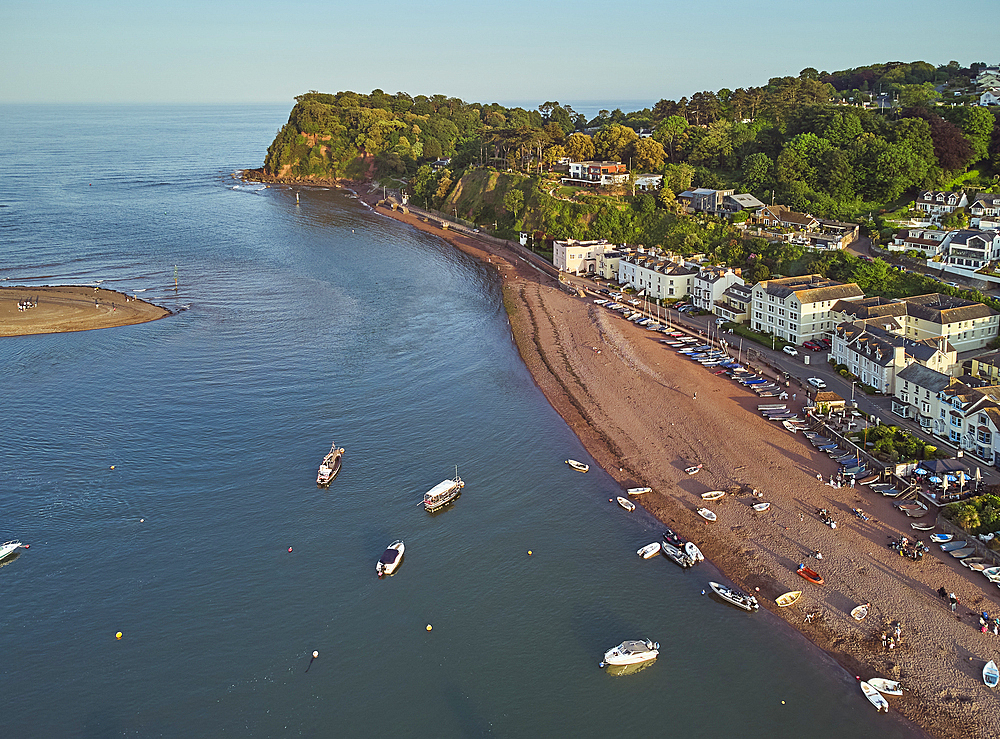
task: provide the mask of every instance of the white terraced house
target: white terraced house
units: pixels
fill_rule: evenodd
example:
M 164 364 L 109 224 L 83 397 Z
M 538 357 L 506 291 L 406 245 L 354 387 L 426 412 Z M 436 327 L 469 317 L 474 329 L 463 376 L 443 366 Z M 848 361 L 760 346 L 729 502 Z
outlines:
M 760 281 L 753 288 L 749 323 L 753 330 L 770 334 L 795 344 L 800 344 L 806 341 L 831 335 L 836 325 L 832 309 L 835 303 L 863 298 L 864 294 L 856 283 L 843 284 L 814 273 L 809 275 Z
M 648 297 L 659 299 L 678 299 L 691 295 L 694 277 L 699 271 L 696 267 L 680 264 L 667 258 L 641 254 L 634 254 L 620 258 L 618 278 L 619 283 L 630 285 L 640 291 L 644 291 Z

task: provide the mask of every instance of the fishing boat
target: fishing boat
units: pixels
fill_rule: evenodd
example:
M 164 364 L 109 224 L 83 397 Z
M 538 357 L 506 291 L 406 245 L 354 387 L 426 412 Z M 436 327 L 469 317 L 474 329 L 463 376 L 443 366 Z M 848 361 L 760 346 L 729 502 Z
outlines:
M 697 511 L 698 515 L 699 515 L 708 521 L 713 522 L 717 521 L 717 515 L 709 509 L 703 508 L 698 508 Z
M 712 491 L 706 492 L 701 494 L 701 498 L 706 501 L 713 501 L 717 500 L 721 498 L 725 495 L 725 491 L 720 491 Z
M 802 591 L 789 591 L 777 597 L 775 601 L 779 607 L 788 607 L 798 601 L 802 594 Z
M 685 473 L 689 475 L 693 475 L 700 471 L 704 466 L 701 464 L 696 465 L 685 468 Z
M 863 621 L 869 613 L 870 603 L 866 603 L 856 607 L 850 612 L 852 617 L 857 621 Z
M 705 560 L 704 556 L 700 549 L 692 542 L 685 542 L 683 549 L 684 553 L 688 555 L 692 560 L 694 562 L 700 562 Z
M 950 552 L 962 549 L 966 547 L 968 542 L 964 541 L 955 541 L 953 540 L 948 542 L 941 545 L 941 550 L 945 552 Z
M 825 582 L 822 576 L 818 573 L 810 568 L 800 564 L 796 571 L 802 577 L 815 584 L 821 585 Z
M 768 502 L 760 502 L 753 505 L 752 507 L 755 511 L 762 512 L 767 511 L 771 504 Z
M 953 558 L 959 559 L 963 559 L 970 556 L 976 552 L 975 546 L 966 547 L 948 552 Z
M 902 688 L 900 682 L 878 677 L 867 679 L 869 684 L 881 693 L 888 695 L 902 695 Z
M 955 537 L 951 534 L 931 534 L 929 538 L 932 542 L 942 544 L 949 542 Z
M 342 459 L 345 449 L 336 447 L 335 441 L 331 446 L 329 453 L 323 459 L 319 468 L 317 478 L 317 485 L 322 486 L 329 485 L 332 480 L 339 474 L 341 467 Z
M 730 587 L 714 582 L 709 582 L 710 589 L 724 600 L 746 611 L 751 612 L 758 610 L 759 605 L 755 597 L 747 594 L 736 588 Z
M 647 487 L 638 487 L 634 488 L 630 488 L 626 491 L 628 495 L 639 495 L 651 492 L 653 488 Z
M 456 475 L 454 479 L 447 479 L 439 483 L 432 488 L 424 495 L 423 502 L 425 509 L 429 512 L 436 511 L 445 506 L 451 503 L 460 496 L 461 492 L 464 487 L 464 483 L 458 475 L 456 465 Z
M 604 660 L 600 663 L 599 667 L 637 664 L 657 659 L 659 644 L 648 640 L 627 640 L 607 651 L 604 656 Z
M 990 687 L 997 687 L 1000 676 L 997 665 L 992 659 L 983 667 L 983 679 L 985 684 Z
M 636 505 L 626 498 L 619 496 L 617 499 L 618 504 L 624 509 L 629 512 L 634 511 Z
M 933 523 L 928 524 L 924 523 L 910 523 L 911 529 L 918 531 L 932 531 L 937 525 Z
M 889 708 L 888 702 L 881 694 L 881 693 L 866 681 L 860 681 L 860 686 L 864 694 L 875 707 L 879 711 L 883 711 L 888 712 Z
M 568 459 L 564 461 L 568 465 L 573 469 L 580 472 L 585 473 L 589 471 L 589 465 L 572 459 Z
M 637 550 L 637 555 L 644 559 L 648 559 L 653 557 L 660 553 L 661 547 L 660 542 L 653 542 Z
M 30 545 L 24 544 L 17 540 L 11 540 L 0 545 L 0 561 L 11 555 L 18 547 L 29 548 Z
M 376 569 L 379 576 L 388 575 L 392 575 L 402 561 L 405 547 L 402 540 L 396 540 L 388 546 L 377 564 Z

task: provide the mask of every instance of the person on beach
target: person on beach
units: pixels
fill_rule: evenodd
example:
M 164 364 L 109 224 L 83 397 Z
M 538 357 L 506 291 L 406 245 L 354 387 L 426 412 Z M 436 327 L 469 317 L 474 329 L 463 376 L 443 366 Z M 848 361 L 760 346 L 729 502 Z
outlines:
M 696 390 L 693 394 L 693 399 L 696 400 L 697 398 L 697 394 Z
M 949 593 L 948 597 L 950 608 L 953 613 L 956 611 L 956 607 L 958 603 L 958 600 L 953 592 Z
M 947 598 L 947 591 L 943 586 L 939 588 L 937 592 L 940 598 L 945 599 Z

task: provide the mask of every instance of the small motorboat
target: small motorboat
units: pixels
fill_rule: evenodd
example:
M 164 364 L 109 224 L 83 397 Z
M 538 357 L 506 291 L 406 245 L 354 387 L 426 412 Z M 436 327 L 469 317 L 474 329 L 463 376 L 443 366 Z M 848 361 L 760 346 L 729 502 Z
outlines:
M 815 584 L 821 585 L 825 582 L 822 576 L 818 573 L 810 568 L 800 564 L 796 571 L 802 577 Z
M 850 612 L 852 617 L 857 621 L 863 621 L 869 613 L 870 603 L 866 603 L 856 607 Z
M 693 475 L 699 472 L 703 468 L 703 464 L 696 465 L 685 468 L 685 473 L 689 475 Z
M 970 556 L 976 552 L 975 546 L 970 546 L 948 552 L 951 556 L 957 559 L 963 559 Z
M 651 492 L 653 488 L 649 487 L 638 487 L 634 488 L 630 488 L 626 491 L 628 495 L 639 495 Z
M 879 691 L 866 681 L 860 681 L 860 686 L 864 694 L 875 707 L 879 711 L 883 711 L 888 712 L 889 708 L 888 701 L 883 697 Z
M 376 569 L 380 578 L 384 575 L 392 575 L 399 565 L 402 560 L 404 552 L 404 544 L 402 540 L 396 540 L 388 546 L 377 564 Z
M 609 665 L 617 666 L 637 664 L 657 659 L 659 644 L 648 640 L 627 640 L 606 652 L 603 661 L 599 664 L 602 668 Z
M 929 538 L 933 543 L 943 544 L 951 541 L 955 537 L 951 534 L 931 534 Z
M 985 684 L 990 687 L 997 687 L 1000 676 L 997 665 L 992 659 L 983 667 L 983 679 Z
M 663 531 L 662 537 L 666 543 L 678 548 L 682 548 L 687 541 L 668 528 Z
M 661 550 L 661 544 L 658 542 L 653 542 L 637 550 L 637 555 L 645 559 L 651 558 L 659 554 Z
M 664 556 L 683 568 L 689 568 L 696 563 L 680 548 L 679 548 L 665 542 L 661 546 L 661 550 Z
M 580 472 L 585 473 L 589 471 L 589 465 L 572 459 L 568 459 L 564 461 L 568 465 L 573 469 Z
M 925 523 L 910 523 L 911 529 L 918 531 L 932 531 L 937 525 L 933 523 L 929 524 Z
M 724 600 L 746 611 L 751 612 L 758 610 L 759 605 L 755 597 L 747 594 L 734 587 L 730 587 L 714 582 L 709 582 L 710 589 Z
M 342 457 L 345 451 L 345 448 L 338 448 L 334 441 L 330 450 L 322 461 L 317 474 L 317 486 L 324 486 L 329 485 L 332 480 L 339 474 L 342 464 Z
M 724 491 L 710 491 L 701 494 L 701 498 L 706 501 L 714 501 L 719 499 L 726 495 Z
M 692 542 L 688 542 L 684 544 L 683 551 L 695 562 L 700 562 L 705 560 L 704 556 L 700 549 Z
M 1000 567 L 995 566 L 981 570 L 983 575 L 991 579 L 1000 576 Z
M 953 540 L 941 545 L 941 550 L 945 552 L 950 552 L 962 549 L 967 546 L 967 541 L 955 541 Z
M 698 508 L 697 511 L 698 515 L 699 515 L 708 521 L 713 522 L 717 521 L 717 515 L 709 509 L 705 508 Z
M 634 511 L 636 505 L 626 498 L 619 496 L 617 499 L 618 504 L 624 509 L 629 512 Z
M 29 548 L 30 545 L 24 544 L 18 540 L 11 540 L 0 545 L 0 560 L 7 558 L 9 556 L 19 548 Z
M 753 505 L 752 507 L 755 511 L 762 512 L 767 511 L 770 507 L 771 504 L 768 502 L 760 502 Z
M 868 679 L 867 682 L 881 693 L 888 695 L 902 695 L 902 688 L 900 682 L 878 677 Z
M 792 605 L 799 600 L 802 594 L 802 591 L 789 591 L 777 597 L 775 601 L 779 607 L 787 607 Z

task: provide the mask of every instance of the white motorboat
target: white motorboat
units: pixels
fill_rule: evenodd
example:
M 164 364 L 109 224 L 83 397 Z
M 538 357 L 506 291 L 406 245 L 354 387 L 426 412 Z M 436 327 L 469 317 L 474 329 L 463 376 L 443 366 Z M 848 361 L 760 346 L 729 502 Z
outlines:
M 883 697 L 879 691 L 866 681 L 860 681 L 860 686 L 863 692 L 868 699 L 878 711 L 884 710 L 888 713 L 889 707 L 888 701 Z
M 684 546 L 684 553 L 688 555 L 694 563 L 704 561 L 704 556 L 700 549 L 692 542 L 686 542 Z
M 637 550 L 637 555 L 644 559 L 648 559 L 653 557 L 660 553 L 661 547 L 660 542 L 653 542 Z
M 955 535 L 949 534 L 931 534 L 929 538 L 932 542 L 940 544 L 946 543 L 952 541 Z
M 572 459 L 568 459 L 564 461 L 568 465 L 573 469 L 580 472 L 585 473 L 589 471 L 589 465 Z
M 609 665 L 616 666 L 638 664 L 656 659 L 658 655 L 659 644 L 648 640 L 626 640 L 621 644 L 607 651 L 604 656 L 604 660 L 599 664 L 602 668 Z
M 992 659 L 983 667 L 983 679 L 985 684 L 990 687 L 997 687 L 998 683 L 1000 680 L 1000 672 L 996 663 Z
M 887 695 L 902 695 L 902 688 L 900 682 L 894 681 L 879 677 L 871 678 L 867 681 L 870 685 L 880 692 Z
M 702 464 L 695 465 L 685 468 L 685 473 L 689 475 L 693 475 L 697 473 L 701 470 L 703 466 Z
M 746 611 L 751 612 L 758 610 L 759 605 L 755 597 L 747 594 L 735 588 L 726 586 L 715 582 L 710 581 L 709 586 L 716 594 L 724 600 Z
M 717 520 L 717 515 L 709 509 L 705 508 L 698 508 L 697 513 L 708 521 L 713 522 Z
M 342 464 L 342 457 L 345 451 L 345 448 L 337 448 L 335 442 L 331 445 L 331 449 L 322 461 L 317 474 L 317 485 L 322 486 L 329 485 L 332 480 L 338 475 Z
M 768 502 L 760 502 L 753 505 L 752 507 L 755 511 L 762 512 L 767 511 L 770 507 L 771 504 Z
M 377 564 L 376 569 L 379 576 L 388 575 L 392 575 L 402 561 L 405 547 L 402 540 L 396 540 L 388 546 Z
M 639 495 L 651 492 L 653 488 L 649 487 L 638 487 L 627 489 L 627 495 Z
M 426 511 L 433 512 L 452 502 L 459 497 L 464 486 L 464 483 L 458 475 L 456 466 L 456 477 L 453 479 L 447 479 L 439 483 L 431 489 L 424 495 L 423 502 Z
M 30 546 L 17 540 L 11 540 L 0 545 L 0 560 L 4 559 L 14 553 L 19 547 L 27 548 Z
M 617 499 L 618 504 L 624 509 L 629 512 L 634 511 L 636 505 L 626 498 L 619 496 Z

